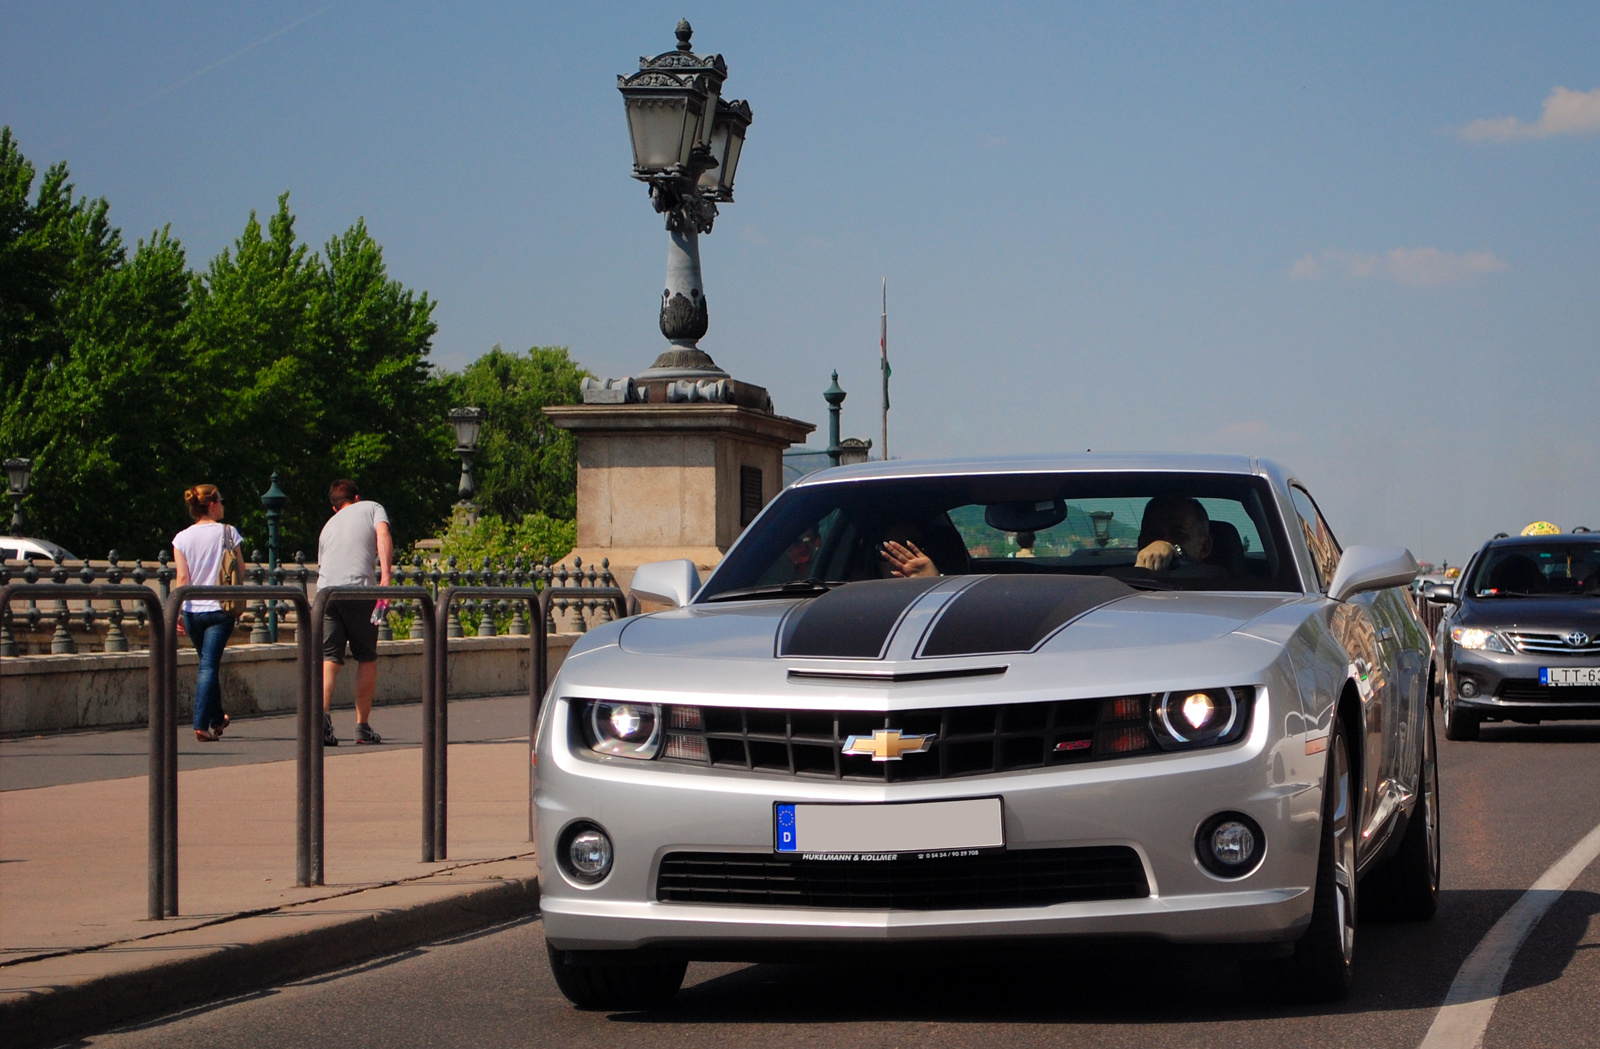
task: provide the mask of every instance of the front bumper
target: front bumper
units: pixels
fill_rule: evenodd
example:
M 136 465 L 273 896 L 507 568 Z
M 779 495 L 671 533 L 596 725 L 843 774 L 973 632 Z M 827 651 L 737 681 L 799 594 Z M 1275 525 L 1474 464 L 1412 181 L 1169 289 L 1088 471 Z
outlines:
M 1600 719 L 1600 689 L 1589 687 L 1552 687 L 1539 685 L 1540 669 L 1547 667 L 1600 665 L 1600 656 L 1568 656 L 1551 653 L 1499 653 L 1458 648 L 1453 649 L 1448 675 L 1448 689 L 1457 709 L 1481 718 L 1524 721 Z M 1470 680 L 1474 696 L 1463 695 L 1461 685 Z
M 896 784 L 867 784 L 638 762 L 573 753 L 561 732 L 545 733 L 539 746 L 536 810 L 538 855 L 552 858 L 563 829 L 578 819 L 599 823 L 615 842 L 614 867 L 603 882 L 589 887 L 572 882 L 552 861 L 541 865 L 541 906 L 547 939 L 557 949 L 671 948 L 714 957 L 815 944 L 881 944 L 1066 937 L 1149 937 L 1178 942 L 1279 942 L 1297 939 L 1309 920 L 1320 836 L 1322 753 L 1307 756 L 1304 736 L 1275 733 L 1271 698 L 1261 689 L 1248 739 L 1217 751 L 1155 755 L 1051 769 Z M 951 910 L 876 910 L 659 902 L 655 881 L 663 856 L 678 851 L 772 854 L 775 803 L 925 801 L 986 796 L 1002 797 L 1007 850 L 1120 844 L 1138 852 L 1150 888 L 1149 897 L 1016 907 Z M 1192 845 L 1200 822 L 1223 810 L 1246 812 L 1260 824 L 1266 835 L 1266 854 L 1253 874 L 1226 882 L 1200 868 Z M 548 723 L 566 725 L 565 701 L 557 699 Z

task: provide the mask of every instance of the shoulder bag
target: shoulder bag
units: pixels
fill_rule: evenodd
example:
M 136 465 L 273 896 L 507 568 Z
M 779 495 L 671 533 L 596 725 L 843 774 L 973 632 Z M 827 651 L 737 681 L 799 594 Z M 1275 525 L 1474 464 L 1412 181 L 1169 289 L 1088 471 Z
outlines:
M 223 548 L 216 585 L 223 586 L 244 585 L 244 571 L 237 544 L 229 544 L 229 526 L 223 525 Z M 238 619 L 246 609 L 246 601 L 242 598 L 221 598 L 219 602 L 223 611 L 234 619 Z

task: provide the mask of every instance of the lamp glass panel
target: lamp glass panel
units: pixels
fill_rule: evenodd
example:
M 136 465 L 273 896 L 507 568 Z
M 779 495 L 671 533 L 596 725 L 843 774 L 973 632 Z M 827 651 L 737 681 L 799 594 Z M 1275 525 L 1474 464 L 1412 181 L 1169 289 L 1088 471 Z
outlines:
M 686 165 L 690 158 L 691 152 L 698 139 L 700 121 L 704 111 L 704 100 L 691 97 L 686 100 L 686 114 L 683 122 L 677 163 Z
M 730 138 L 731 123 L 725 119 L 716 123 L 712 132 L 709 142 L 712 157 L 717 161 L 717 166 L 702 173 L 697 185 L 702 192 L 714 194 L 722 187 L 726 166 L 725 162 Z
M 685 94 L 664 94 L 627 97 L 626 107 L 636 167 L 645 172 L 661 171 L 686 161 L 693 134 L 694 118 L 689 109 L 690 100 Z
M 456 434 L 458 447 L 475 448 L 478 440 L 481 427 L 481 416 L 464 414 L 457 416 L 452 416 L 452 421 Z
M 739 122 L 730 122 L 728 141 L 725 156 L 719 158 L 721 165 L 721 187 L 725 195 L 731 198 L 735 176 L 744 142 L 745 126 Z
M 15 495 L 25 494 L 31 472 L 31 462 L 24 460 L 10 460 L 6 464 L 9 492 Z

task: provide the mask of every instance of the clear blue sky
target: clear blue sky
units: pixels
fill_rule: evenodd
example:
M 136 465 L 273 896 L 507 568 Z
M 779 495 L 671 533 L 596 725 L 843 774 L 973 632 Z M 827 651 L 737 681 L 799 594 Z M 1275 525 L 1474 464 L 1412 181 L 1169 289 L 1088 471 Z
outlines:
M 397 278 L 439 300 L 435 360 L 457 368 L 492 346 L 564 345 L 597 375 L 624 375 L 647 366 L 661 346 L 655 322 L 666 236 L 634 180 L 615 75 L 672 46 L 678 17 L 694 22 L 696 50 L 723 52 L 732 71 L 726 93 L 750 100 L 755 116 L 732 204 L 702 244 L 712 329 L 701 345 L 737 377 L 768 386 L 780 411 L 822 424 L 830 369 L 848 391 L 845 433 L 877 438 L 878 281 L 889 276 L 895 456 L 1094 449 L 1238 450 L 1282 459 L 1308 481 L 1344 542 L 1405 543 L 1425 557 L 1460 559 L 1490 534 L 1542 518 L 1600 528 L 1600 4 L 1399 5 L 813 4 L 377 4 L 304 2 L 91 4 L 64 0 L 0 10 L 0 115 L 35 162 L 68 161 L 80 192 L 105 197 L 129 239 L 169 223 L 200 266 L 286 190 L 313 246 L 364 216 Z

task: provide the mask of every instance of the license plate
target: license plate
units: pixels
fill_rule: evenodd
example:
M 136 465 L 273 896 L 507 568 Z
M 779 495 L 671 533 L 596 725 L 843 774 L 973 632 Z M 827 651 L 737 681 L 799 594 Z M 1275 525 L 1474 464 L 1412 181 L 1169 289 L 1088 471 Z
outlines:
M 778 803 L 775 808 L 775 851 L 783 853 L 826 854 L 830 857 L 849 859 L 907 854 L 943 853 L 1004 847 L 1003 808 L 999 797 L 932 802 L 881 804 L 832 804 Z
M 1600 686 L 1600 667 L 1552 667 L 1540 669 L 1540 684 L 1546 686 Z

